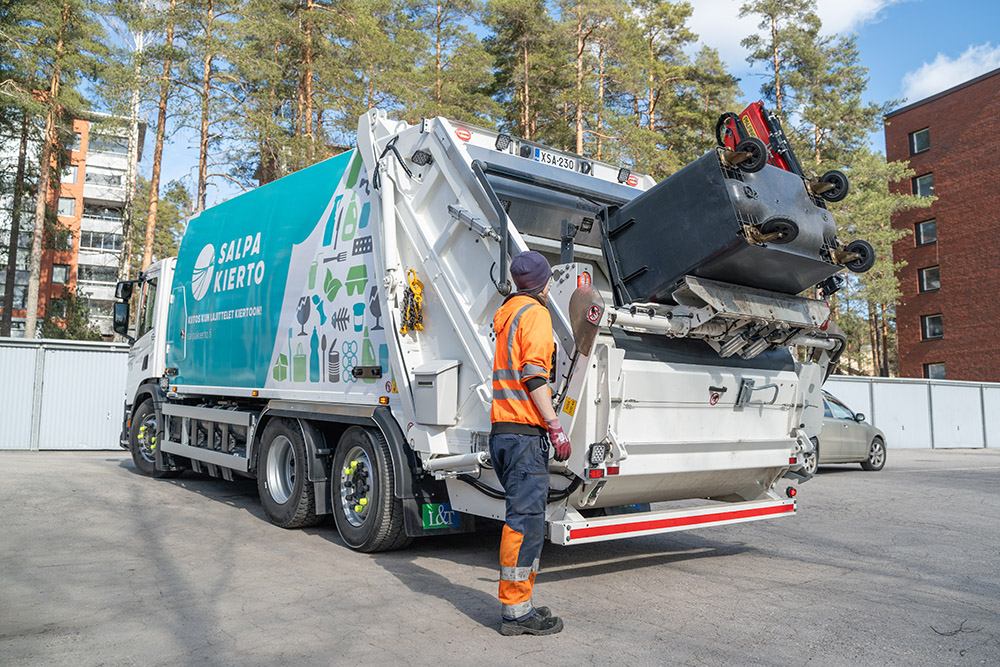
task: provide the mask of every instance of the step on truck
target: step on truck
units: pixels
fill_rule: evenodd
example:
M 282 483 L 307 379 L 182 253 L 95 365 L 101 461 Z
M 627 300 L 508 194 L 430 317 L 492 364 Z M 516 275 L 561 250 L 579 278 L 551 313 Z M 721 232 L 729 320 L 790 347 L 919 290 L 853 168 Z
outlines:
M 268 520 L 285 528 L 307 526 L 332 515 L 343 541 L 353 549 L 375 551 L 404 547 L 413 537 L 475 530 L 476 519 L 504 520 L 503 492 L 488 456 L 495 312 L 511 289 L 509 259 L 528 248 L 545 253 L 554 267 L 549 303 L 558 353 L 549 382 L 556 410 L 574 448 L 567 462 L 551 461 L 546 536 L 554 543 L 567 545 L 793 515 L 795 490 L 823 416 L 821 387 L 843 345 L 824 301 L 796 295 L 860 259 L 844 250 L 823 200 L 812 195 L 803 177 L 769 165 L 754 172 L 740 169 L 740 152 L 718 147 L 658 184 L 645 175 L 500 133 L 437 117 L 410 126 L 374 109 L 360 118 L 356 148 L 201 212 L 190 219 L 177 257 L 154 263 L 135 280 L 118 283 L 114 326 L 131 341 L 122 441 L 142 474 L 168 478 L 189 470 L 223 478 L 254 478 Z

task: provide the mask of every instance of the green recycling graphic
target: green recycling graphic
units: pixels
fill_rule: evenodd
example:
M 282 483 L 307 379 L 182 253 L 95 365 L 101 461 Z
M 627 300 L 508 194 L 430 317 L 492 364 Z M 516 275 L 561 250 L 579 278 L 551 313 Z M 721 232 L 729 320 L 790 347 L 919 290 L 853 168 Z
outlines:
M 381 284 L 376 279 L 373 250 L 377 232 L 371 213 L 371 186 L 360 156 L 355 152 L 349 167 L 315 228 L 305 241 L 293 247 L 277 332 L 273 345 L 271 368 L 265 387 L 346 392 L 394 393 L 395 383 L 390 363 L 382 310 Z

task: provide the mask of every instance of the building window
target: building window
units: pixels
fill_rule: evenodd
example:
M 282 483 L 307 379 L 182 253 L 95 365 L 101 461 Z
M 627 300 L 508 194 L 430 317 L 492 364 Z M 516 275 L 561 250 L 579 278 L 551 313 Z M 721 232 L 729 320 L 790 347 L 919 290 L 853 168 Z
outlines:
M 918 274 L 919 292 L 925 292 L 932 291 L 940 289 L 940 273 L 938 265 L 918 270 Z
M 80 282 L 92 282 L 113 284 L 117 283 L 118 275 L 117 267 L 105 267 L 85 265 L 80 265 L 78 269 L 78 278 Z
M 929 150 L 930 146 L 929 131 L 929 127 L 910 133 L 910 154 L 913 155 Z
M 77 132 L 74 135 L 73 143 L 70 147 L 70 151 L 81 151 L 82 137 L 81 133 Z
M 85 172 L 84 183 L 109 187 L 123 187 L 125 173 L 122 171 L 99 167 L 88 167 Z
M 71 217 L 75 216 L 75 208 L 76 200 L 73 198 L 60 197 L 58 200 L 58 215 L 61 216 Z
M 124 137 L 113 136 L 96 134 L 92 134 L 89 140 L 88 153 L 103 153 L 121 155 L 128 155 L 128 139 Z
M 122 246 L 122 235 L 109 232 L 81 231 L 81 237 L 80 246 L 81 250 L 119 251 Z
M 87 218 L 107 221 L 122 222 L 123 216 L 121 209 L 111 208 L 97 205 L 85 204 L 83 211 L 83 218 Z
M 922 338 L 926 340 L 943 338 L 943 319 L 941 314 L 921 316 L 921 322 Z
M 915 224 L 915 232 L 916 246 L 925 245 L 937 242 L 937 237 L 936 220 L 929 220 Z
M 921 197 L 932 196 L 934 192 L 933 174 L 926 174 L 912 179 L 912 191 L 914 195 Z
M 78 165 L 67 165 L 65 168 L 61 176 L 60 182 L 63 184 L 76 184 L 78 181 Z
M 53 242 L 52 249 L 59 251 L 72 251 L 74 236 L 73 231 L 67 228 L 59 227 L 53 231 L 52 242 Z
M 930 379 L 946 379 L 945 372 L 945 363 L 942 362 L 938 363 L 929 363 L 923 365 L 924 377 Z
M 69 282 L 70 270 L 70 266 L 62 264 L 52 264 L 52 283 L 57 284 L 66 284 Z

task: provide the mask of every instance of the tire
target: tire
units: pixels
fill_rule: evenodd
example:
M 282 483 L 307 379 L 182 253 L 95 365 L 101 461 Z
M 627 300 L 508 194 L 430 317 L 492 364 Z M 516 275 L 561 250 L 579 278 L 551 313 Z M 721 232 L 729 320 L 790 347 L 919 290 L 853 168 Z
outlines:
M 860 256 L 856 259 L 846 262 L 846 266 L 851 272 L 860 273 L 866 272 L 872 268 L 875 262 L 876 256 L 873 246 L 868 241 L 857 239 L 847 245 L 846 251 L 850 253 L 856 253 Z
M 787 218 L 776 216 L 762 222 L 760 230 L 762 234 L 779 233 L 781 237 L 769 242 L 775 244 L 786 244 L 792 242 L 797 238 L 799 231 L 798 225 L 793 221 Z
M 887 458 L 885 445 L 883 441 L 880 437 L 875 437 L 870 446 L 867 460 L 861 462 L 862 468 L 867 471 L 878 471 L 883 469 Z
M 268 423 L 263 432 L 257 466 L 257 485 L 262 506 L 269 520 L 279 527 L 290 529 L 318 524 L 313 484 L 307 480 L 305 443 L 300 428 L 293 420 L 275 419 Z
M 737 165 L 742 171 L 749 173 L 754 173 L 760 171 L 766 165 L 768 157 L 768 151 L 766 146 L 763 141 L 755 137 L 750 137 L 739 142 L 736 147 L 736 152 L 746 152 L 750 154 L 750 157 Z
M 371 553 L 403 548 L 412 540 L 405 534 L 403 502 L 395 496 L 394 463 L 386 440 L 377 430 L 353 426 L 345 431 L 338 443 L 333 465 L 331 489 L 331 506 L 338 532 L 346 544 L 354 550 Z
M 173 478 L 183 473 L 183 469 L 157 470 L 155 460 L 157 443 L 162 437 L 162 428 L 158 421 L 155 408 L 152 400 L 147 398 L 139 406 L 133 414 L 129 431 L 129 449 L 136 469 L 143 475 L 156 478 Z
M 838 170 L 832 170 L 827 172 L 820 178 L 820 182 L 832 184 L 833 188 L 824 192 L 820 195 L 823 199 L 829 202 L 838 202 L 844 199 L 847 195 L 849 191 L 849 182 L 847 176 Z
M 818 456 L 819 448 L 818 441 L 814 440 L 814 448 L 813 452 L 805 456 L 804 467 L 805 472 L 810 475 L 815 475 L 818 469 Z

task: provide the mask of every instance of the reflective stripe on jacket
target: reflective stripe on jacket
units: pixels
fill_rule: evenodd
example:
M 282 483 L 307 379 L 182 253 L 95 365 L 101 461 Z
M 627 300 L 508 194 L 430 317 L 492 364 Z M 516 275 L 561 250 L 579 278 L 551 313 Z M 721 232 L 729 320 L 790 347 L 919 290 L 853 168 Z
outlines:
M 524 381 L 534 377 L 549 381 L 551 361 L 555 350 L 550 312 L 531 295 L 515 295 L 507 300 L 497 312 L 494 318 L 494 328 L 496 339 L 493 373 L 493 398 L 490 421 L 526 424 L 545 428 L 545 423 L 530 397 Z

